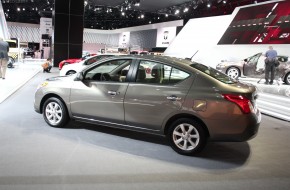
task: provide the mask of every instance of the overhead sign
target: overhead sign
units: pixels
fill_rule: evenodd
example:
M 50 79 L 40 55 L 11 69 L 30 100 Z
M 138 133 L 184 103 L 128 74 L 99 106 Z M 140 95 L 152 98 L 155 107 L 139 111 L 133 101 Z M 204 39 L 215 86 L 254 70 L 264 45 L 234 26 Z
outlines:
M 173 40 L 176 36 L 176 27 L 167 27 L 165 28 L 161 28 L 157 30 L 157 40 L 156 47 L 168 47 Z
M 44 34 L 46 34 L 50 36 L 52 35 L 52 18 L 42 18 L 44 17 L 40 18 L 40 31 L 41 35 Z
M 129 47 L 130 37 L 130 32 L 124 32 L 120 34 L 119 37 L 119 47 L 121 48 L 125 48 Z

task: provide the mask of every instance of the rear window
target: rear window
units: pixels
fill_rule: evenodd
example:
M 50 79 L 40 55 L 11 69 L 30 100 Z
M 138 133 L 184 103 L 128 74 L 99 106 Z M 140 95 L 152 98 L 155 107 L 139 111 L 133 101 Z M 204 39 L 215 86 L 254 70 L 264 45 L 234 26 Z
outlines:
M 190 65 L 192 67 L 212 77 L 224 83 L 228 84 L 232 84 L 238 82 L 234 79 L 233 79 L 225 74 L 215 69 L 208 66 L 206 66 L 202 64 L 196 63 L 194 63 Z

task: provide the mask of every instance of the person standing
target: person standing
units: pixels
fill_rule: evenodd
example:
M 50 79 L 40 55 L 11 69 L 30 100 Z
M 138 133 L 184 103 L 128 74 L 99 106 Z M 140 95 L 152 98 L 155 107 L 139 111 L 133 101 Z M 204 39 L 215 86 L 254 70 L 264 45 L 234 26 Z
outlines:
M 272 48 L 274 47 L 270 46 L 269 45 L 269 50 L 266 52 L 265 57 L 266 55 L 265 64 L 265 84 L 273 84 L 274 77 L 275 73 L 275 64 L 277 56 L 277 51 Z M 269 75 L 271 72 L 270 81 L 269 83 Z
M 41 51 L 41 59 L 44 59 L 44 48 L 42 48 Z
M 0 79 L 1 77 L 4 81 L 6 72 L 7 64 L 9 59 L 8 55 L 9 49 L 9 44 L 0 37 Z

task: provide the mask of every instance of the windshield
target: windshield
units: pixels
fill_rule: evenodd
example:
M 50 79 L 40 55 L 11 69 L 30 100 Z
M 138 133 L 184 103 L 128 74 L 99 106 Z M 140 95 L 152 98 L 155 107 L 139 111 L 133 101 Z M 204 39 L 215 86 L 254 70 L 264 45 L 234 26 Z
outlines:
M 194 63 L 190 65 L 192 67 L 212 77 L 224 83 L 228 84 L 232 84 L 238 82 L 234 79 L 233 79 L 225 74 L 221 72 L 219 72 L 219 71 L 208 66 L 203 65 L 198 63 Z

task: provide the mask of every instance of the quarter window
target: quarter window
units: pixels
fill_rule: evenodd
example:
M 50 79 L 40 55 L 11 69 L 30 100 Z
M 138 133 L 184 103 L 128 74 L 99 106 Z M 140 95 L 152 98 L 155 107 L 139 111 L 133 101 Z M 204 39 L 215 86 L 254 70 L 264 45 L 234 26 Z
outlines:
M 190 76 L 191 75 L 181 70 L 168 65 L 163 64 L 150 61 L 141 61 L 137 73 L 136 82 L 144 83 L 157 84 L 174 84 L 180 82 L 184 80 Z

